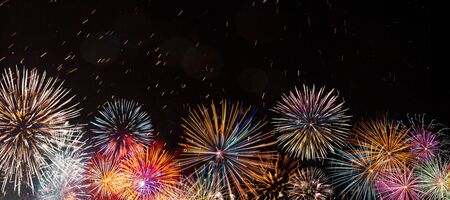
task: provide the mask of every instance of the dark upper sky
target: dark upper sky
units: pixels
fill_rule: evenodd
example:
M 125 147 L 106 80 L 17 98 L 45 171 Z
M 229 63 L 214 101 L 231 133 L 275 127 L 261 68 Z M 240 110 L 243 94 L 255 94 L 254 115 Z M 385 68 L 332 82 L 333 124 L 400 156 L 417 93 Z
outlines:
M 147 111 L 151 114 L 155 128 L 163 136 L 178 134 L 180 118 L 186 115 L 186 106 L 223 98 L 229 98 L 262 107 L 261 113 L 272 114 L 265 109 L 273 106 L 283 92 L 305 83 L 336 88 L 345 99 L 355 120 L 386 112 L 400 119 L 405 117 L 406 113 L 425 113 L 449 125 L 448 108 L 449 97 L 444 77 L 432 63 L 430 15 L 427 5 L 421 1 L 395 1 L 383 2 L 319 0 L 303 1 L 272 0 L 262 1 L 189 1 L 158 0 L 138 1 L 112 1 L 38 0 L 32 1 L 0 0 L 0 68 L 19 66 L 34 67 L 65 80 L 65 86 L 71 89 L 81 103 L 83 114 L 79 121 L 86 123 L 92 119 L 97 107 L 113 96 L 132 99 L 144 104 Z
M 180 130 L 180 118 L 187 115 L 187 106 L 228 98 L 261 107 L 261 114 L 272 115 L 267 109 L 273 106 L 282 93 L 304 83 L 336 88 L 345 100 L 355 121 L 387 112 L 399 119 L 404 119 L 407 113 L 427 113 L 429 117 L 450 125 L 448 114 L 450 97 L 444 74 L 432 62 L 430 11 L 424 1 L 379 1 L 293 0 L 224 1 L 124 0 L 119 1 L 41 0 L 26 1 L 10 0 L 0 0 L 0 68 L 19 66 L 34 67 L 65 80 L 65 86 L 72 89 L 84 111 L 79 122 L 88 123 L 96 113 L 96 108 L 113 96 L 135 100 L 143 104 L 152 117 L 155 130 L 160 133 L 159 139 L 174 146 Z

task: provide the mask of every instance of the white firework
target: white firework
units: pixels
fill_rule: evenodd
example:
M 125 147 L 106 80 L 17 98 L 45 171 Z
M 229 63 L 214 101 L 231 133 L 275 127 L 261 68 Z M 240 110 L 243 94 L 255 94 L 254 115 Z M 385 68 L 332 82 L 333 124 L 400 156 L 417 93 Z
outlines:
M 48 166 L 44 168 L 44 175 L 41 181 L 40 188 L 38 192 L 39 199 L 44 200 L 81 200 L 89 197 L 86 192 L 86 188 L 84 175 L 86 168 L 86 164 L 88 157 L 86 153 L 84 153 L 85 143 L 82 139 L 83 134 L 76 130 L 72 130 L 68 131 L 60 131 L 57 136 L 57 151 L 52 159 L 52 163 Z

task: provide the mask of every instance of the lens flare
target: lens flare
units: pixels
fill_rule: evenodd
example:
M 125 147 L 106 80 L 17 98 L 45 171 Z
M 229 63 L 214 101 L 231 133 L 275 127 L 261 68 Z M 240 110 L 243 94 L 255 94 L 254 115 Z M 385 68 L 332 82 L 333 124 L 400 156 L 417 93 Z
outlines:
M 213 102 L 209 109 L 202 105 L 195 109 L 191 109 L 188 118 L 184 119 L 182 126 L 184 128 L 185 142 L 180 144 L 183 150 L 181 153 L 181 165 L 188 168 L 195 167 L 212 170 L 213 177 L 217 178 L 222 181 L 221 186 L 226 187 L 228 195 L 234 195 L 242 198 L 246 198 L 245 188 L 249 186 L 248 178 L 251 173 L 259 170 L 259 166 L 264 159 L 272 159 L 274 151 L 265 150 L 274 144 L 271 140 L 272 132 L 263 132 L 261 129 L 265 123 L 254 119 L 256 110 L 249 107 L 244 107 L 239 103 L 231 104 L 224 100 L 221 103 L 221 110 L 218 110 Z
M 273 119 L 273 123 L 277 131 L 282 134 L 278 138 L 279 145 L 294 158 L 305 159 L 321 159 L 325 157 L 328 152 L 334 152 L 334 149 L 343 145 L 345 140 L 348 136 L 349 128 L 350 116 L 346 115 L 348 109 L 344 108 L 344 102 L 339 102 L 337 94 L 332 90 L 326 93 L 324 86 L 317 91 L 315 87 L 310 88 L 304 85 L 302 90 L 291 91 L 288 95 L 283 95 L 282 100 L 272 110 L 280 116 Z
M 57 135 L 57 139 L 56 152 L 50 165 L 44 168 L 44 174 L 38 192 L 39 199 L 44 200 L 53 200 L 57 199 L 70 200 L 81 200 L 89 198 L 89 196 L 86 192 L 86 186 L 84 182 L 85 178 L 84 175 L 86 168 L 87 155 L 84 151 L 86 145 L 82 139 L 83 134 L 76 130 L 71 130 L 69 131 L 60 131 Z
M 309 167 L 301 170 L 297 170 L 298 172 L 290 181 L 289 199 L 308 200 L 323 200 L 330 199 L 333 194 L 333 190 L 331 186 L 328 182 L 328 180 L 322 170 L 314 167 Z
M 141 152 L 137 154 L 133 154 L 126 158 L 121 164 L 121 172 L 123 172 L 125 190 L 121 192 L 121 196 L 123 199 L 136 200 L 151 200 L 163 196 L 168 196 L 176 191 L 180 176 L 180 171 L 179 164 L 174 161 L 172 155 L 165 151 L 158 145 L 152 147 L 145 152 Z
M 121 158 L 130 153 L 137 153 L 144 150 L 150 143 L 152 139 L 152 127 L 149 116 L 137 102 L 121 99 L 105 103 L 99 113 L 99 114 L 92 123 L 95 127 L 91 131 L 97 134 L 94 138 L 94 146 L 99 147 L 102 153 L 107 156 L 117 158 L 115 159 Z
M 115 159 L 108 158 L 100 154 L 98 154 L 89 161 L 88 165 L 88 169 L 86 175 L 88 191 L 94 199 L 119 199 L 119 193 L 124 190 L 125 185 L 123 173 L 120 172 L 120 162 Z
M 74 127 L 67 122 L 79 115 L 79 110 L 75 109 L 76 105 L 71 103 L 72 97 L 68 97 L 69 91 L 62 86 L 62 82 L 50 77 L 47 77 L 45 72 L 41 75 L 34 69 L 30 70 L 26 69 L 20 70 L 17 67 L 16 70 L 9 69 L 5 69 L 0 80 L 0 171 L 3 175 L 2 184 L 2 191 L 5 192 L 6 184 L 13 183 L 13 189 L 20 195 L 22 184 L 30 188 L 34 194 L 35 189 L 33 179 L 41 180 L 43 175 L 42 168 L 49 164 L 49 161 L 54 155 L 55 132 L 62 130 L 67 130 Z

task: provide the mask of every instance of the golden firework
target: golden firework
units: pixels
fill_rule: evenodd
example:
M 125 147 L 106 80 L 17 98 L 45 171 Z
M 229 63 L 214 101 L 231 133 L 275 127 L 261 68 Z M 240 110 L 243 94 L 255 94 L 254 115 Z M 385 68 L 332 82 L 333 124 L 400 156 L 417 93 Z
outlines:
M 352 139 L 352 143 L 358 147 L 360 147 L 353 153 L 365 156 L 363 158 L 369 160 L 374 163 L 374 169 L 381 172 L 396 169 L 403 168 L 411 162 L 412 156 L 410 149 L 411 144 L 408 143 L 408 134 L 410 130 L 393 120 L 389 121 L 386 116 L 381 118 L 360 123 L 355 127 L 356 138 Z
M 87 176 L 88 184 L 89 191 L 92 196 L 98 199 L 116 199 L 118 194 L 124 189 L 125 185 L 123 174 L 119 170 L 119 162 L 108 158 L 101 155 L 96 155 L 91 161 L 88 166 Z

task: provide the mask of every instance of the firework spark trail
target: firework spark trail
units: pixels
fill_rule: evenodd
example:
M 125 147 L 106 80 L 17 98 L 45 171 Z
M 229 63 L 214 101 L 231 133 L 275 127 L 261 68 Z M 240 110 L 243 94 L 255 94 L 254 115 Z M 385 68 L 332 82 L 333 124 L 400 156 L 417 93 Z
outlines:
M 48 165 L 48 159 L 54 157 L 55 132 L 62 130 L 67 130 L 74 127 L 67 123 L 65 123 L 79 115 L 79 110 L 75 109 L 76 104 L 70 104 L 73 97 L 68 97 L 69 91 L 62 86 L 63 83 L 51 77 L 47 77 L 45 71 L 41 76 L 35 68 L 31 70 L 26 69 L 20 70 L 17 67 L 16 70 L 9 69 L 5 69 L 0 82 L 0 170 L 4 176 L 2 182 L 2 191 L 5 192 L 6 184 L 12 181 L 14 190 L 20 195 L 22 185 L 26 185 L 34 192 L 33 178 L 42 179 L 42 167 Z
M 120 195 L 123 199 L 134 200 L 152 200 L 162 196 L 168 196 L 172 193 L 176 192 L 178 183 L 180 178 L 180 171 L 179 164 L 172 159 L 174 157 L 157 145 L 155 145 L 146 151 L 135 154 L 132 154 L 121 163 L 120 171 L 123 173 L 125 189 Z
M 383 199 L 390 200 L 420 200 L 419 196 L 418 179 L 414 175 L 414 171 L 407 168 L 402 169 L 394 169 L 385 173 L 381 174 L 378 178 L 376 183 L 376 187 Z
M 83 134 L 74 129 L 67 131 L 60 131 L 57 135 L 57 140 L 56 153 L 52 159 L 52 163 L 47 167 L 44 168 L 43 178 L 40 184 L 39 195 L 39 199 L 46 200 L 64 199 L 77 200 L 82 200 L 90 197 L 85 193 L 86 186 L 84 183 L 84 174 L 86 170 L 86 162 L 88 157 L 84 150 L 86 145 L 82 139 Z
M 271 140 L 272 132 L 262 132 L 261 129 L 265 123 L 254 119 L 256 110 L 249 107 L 245 107 L 239 103 L 231 104 L 224 100 L 221 103 L 221 110 L 218 110 L 213 102 L 210 108 L 201 105 L 196 109 L 191 109 L 188 118 L 184 119 L 182 126 L 184 129 L 185 142 L 180 144 L 182 148 L 181 157 L 181 165 L 188 168 L 195 167 L 204 167 L 212 170 L 214 175 L 222 181 L 222 186 L 226 187 L 230 196 L 234 195 L 233 189 L 238 193 L 237 195 L 242 198 L 246 196 L 244 188 L 249 186 L 248 176 L 252 172 L 257 171 L 263 159 L 271 159 L 274 152 L 264 150 L 274 144 Z
M 111 102 L 108 102 L 103 105 L 102 110 L 99 111 L 99 116 L 95 117 L 95 121 L 91 123 L 96 127 L 91 130 L 97 134 L 94 138 L 94 145 L 100 148 L 104 155 L 117 158 L 121 158 L 130 153 L 137 153 L 144 150 L 149 145 L 152 140 L 152 127 L 149 115 L 136 102 L 122 99 Z
M 328 182 L 328 180 L 322 170 L 314 167 L 309 167 L 301 170 L 296 170 L 299 171 L 295 175 L 290 181 L 289 199 L 302 200 L 323 200 L 330 199 L 333 194 L 333 190 Z
M 321 159 L 325 157 L 328 152 L 334 152 L 334 149 L 343 145 L 345 140 L 348 136 L 349 128 L 350 116 L 345 114 L 348 109 L 344 108 L 344 102 L 338 102 L 338 95 L 335 95 L 333 89 L 326 94 L 324 86 L 317 91 L 315 87 L 310 88 L 304 85 L 302 90 L 291 91 L 288 95 L 283 95 L 282 100 L 272 110 L 280 116 L 273 119 L 273 123 L 277 131 L 282 134 L 278 138 L 279 145 L 294 158 L 307 159 Z

